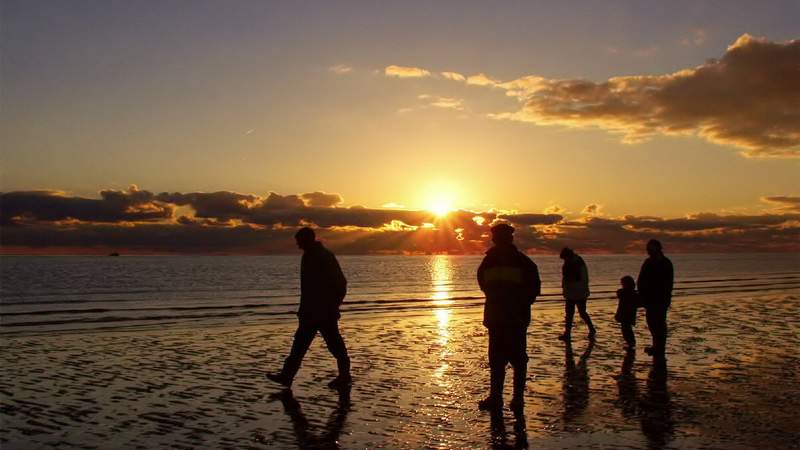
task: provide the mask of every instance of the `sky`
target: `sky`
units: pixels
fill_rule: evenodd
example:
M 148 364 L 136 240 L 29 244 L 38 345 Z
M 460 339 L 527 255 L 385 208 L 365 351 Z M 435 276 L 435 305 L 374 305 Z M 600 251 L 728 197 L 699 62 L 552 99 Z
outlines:
M 577 2 L 509 2 L 25 1 L 5 0 L 0 7 L 0 222 L 4 252 L 128 249 L 144 252 L 264 252 L 288 250 L 283 241 L 297 225 L 314 225 L 344 252 L 478 251 L 492 222 L 515 218 L 521 241 L 530 251 L 552 251 L 566 242 L 595 251 L 630 251 L 651 235 L 670 241 L 681 251 L 795 250 L 800 208 L 800 3 L 795 1 Z M 198 245 L 198 233 L 214 236 L 215 245 Z M 164 229 L 169 238 L 153 242 L 152 229 Z

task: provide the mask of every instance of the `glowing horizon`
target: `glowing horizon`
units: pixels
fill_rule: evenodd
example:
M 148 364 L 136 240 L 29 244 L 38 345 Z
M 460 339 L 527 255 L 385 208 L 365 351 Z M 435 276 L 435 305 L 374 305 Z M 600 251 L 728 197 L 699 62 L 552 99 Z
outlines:
M 222 8 L 208 0 L 136 8 L 121 3 L 93 2 L 83 8 L 64 2 L 10 1 L 0 17 L 2 50 L 0 128 L 2 137 L 3 252 L 94 251 L 109 247 L 135 251 L 253 252 L 280 249 L 278 232 L 303 224 L 316 226 L 343 250 L 357 252 L 479 252 L 491 222 L 505 215 L 522 233 L 530 251 L 549 251 L 561 242 L 578 243 L 595 251 L 627 251 L 648 233 L 671 240 L 687 251 L 790 250 L 796 248 L 800 135 L 798 122 L 800 41 L 793 18 L 800 15 L 800 4 L 785 0 L 726 8 L 697 2 L 644 6 L 628 0 L 607 9 L 579 3 L 509 4 L 503 7 L 473 1 L 422 3 L 415 7 L 253 2 Z M 175 242 L 154 242 L 157 227 Z

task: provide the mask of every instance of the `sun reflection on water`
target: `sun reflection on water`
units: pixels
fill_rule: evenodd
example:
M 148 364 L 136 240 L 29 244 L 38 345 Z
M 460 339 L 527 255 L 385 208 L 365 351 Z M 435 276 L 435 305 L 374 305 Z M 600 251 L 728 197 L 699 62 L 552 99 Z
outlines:
M 446 255 L 437 255 L 432 258 L 430 268 L 432 287 L 431 299 L 434 307 L 433 314 L 437 322 L 437 343 L 441 346 L 439 357 L 441 364 L 434 372 L 433 376 L 439 386 L 446 388 L 450 387 L 451 383 L 446 377 L 449 366 L 447 358 L 451 352 L 448 345 L 450 336 L 449 321 L 450 323 L 451 310 L 448 306 L 455 302 L 449 297 L 452 289 L 453 268 L 451 259 Z

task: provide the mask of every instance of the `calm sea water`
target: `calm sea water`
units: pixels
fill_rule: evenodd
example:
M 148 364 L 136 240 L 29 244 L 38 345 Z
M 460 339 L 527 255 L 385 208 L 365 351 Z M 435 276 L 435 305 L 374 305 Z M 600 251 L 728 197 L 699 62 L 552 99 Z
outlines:
M 39 331 L 87 328 L 114 328 L 136 326 L 162 326 L 167 323 L 201 321 L 291 320 L 297 305 L 300 255 L 286 256 L 193 256 L 45 257 L 9 256 L 0 258 L 0 332 Z M 340 262 L 349 281 L 349 291 L 343 310 L 344 314 L 380 314 L 405 310 L 480 306 L 483 300 L 474 277 L 481 256 L 340 256 Z M 676 270 L 676 297 L 717 293 L 799 289 L 800 285 L 800 254 L 683 254 L 670 255 Z M 635 277 L 644 258 L 639 255 L 585 256 L 590 272 L 592 296 L 596 301 L 612 301 L 620 276 L 629 274 Z M 546 304 L 560 299 L 560 260 L 554 256 L 535 257 L 543 282 L 543 295 L 538 302 Z

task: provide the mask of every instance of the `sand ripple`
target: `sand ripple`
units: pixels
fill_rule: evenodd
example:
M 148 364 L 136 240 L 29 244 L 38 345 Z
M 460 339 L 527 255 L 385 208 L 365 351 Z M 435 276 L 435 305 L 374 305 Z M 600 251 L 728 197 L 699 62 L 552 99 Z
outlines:
M 667 367 L 657 367 L 641 353 L 626 358 L 618 330 L 612 320 L 615 304 L 603 300 L 589 303 L 600 333 L 594 346 L 583 337 L 585 329 L 579 324 L 571 349 L 555 339 L 560 330 L 562 311 L 557 307 L 536 307 L 529 337 L 529 382 L 524 414 L 489 415 L 476 410 L 475 402 L 485 394 L 488 375 L 485 356 L 486 338 L 478 308 L 446 309 L 372 317 L 345 317 L 341 327 L 352 354 L 355 383 L 350 393 L 338 393 L 323 387 L 335 374 L 335 365 L 319 338 L 313 345 L 290 395 L 264 379 L 262 374 L 279 366 L 289 346 L 295 323 L 212 327 L 176 327 L 136 332 L 97 332 L 4 336 L 0 377 L 0 439 L 3 449 L 44 448 L 487 448 L 541 447 L 552 448 L 800 448 L 799 330 L 800 295 L 791 292 L 695 297 L 677 300 L 670 314 L 671 333 Z M 641 347 L 648 341 L 644 319 L 635 330 Z M 505 397 L 510 399 L 510 374 Z

